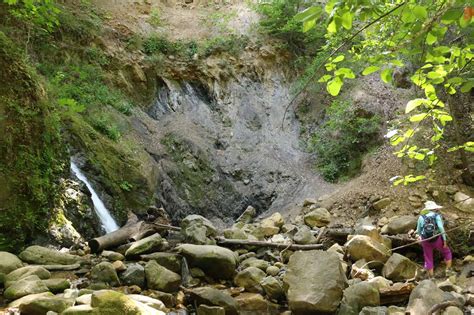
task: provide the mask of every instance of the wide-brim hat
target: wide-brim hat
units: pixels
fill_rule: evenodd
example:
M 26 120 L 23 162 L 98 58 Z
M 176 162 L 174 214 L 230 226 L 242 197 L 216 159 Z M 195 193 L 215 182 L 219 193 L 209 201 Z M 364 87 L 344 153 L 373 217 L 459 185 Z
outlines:
M 435 210 L 443 208 L 443 207 L 437 204 L 435 203 L 437 202 L 431 201 L 426 201 L 424 205 L 424 210 Z

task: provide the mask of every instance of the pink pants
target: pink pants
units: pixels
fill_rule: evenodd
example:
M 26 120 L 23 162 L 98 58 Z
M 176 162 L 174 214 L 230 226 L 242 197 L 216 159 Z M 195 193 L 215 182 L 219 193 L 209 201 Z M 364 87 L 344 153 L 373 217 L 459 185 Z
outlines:
M 445 261 L 448 261 L 452 259 L 452 255 L 451 251 L 448 246 L 447 248 L 443 247 L 443 240 L 441 236 L 437 237 L 433 242 L 427 241 L 423 241 L 422 240 L 421 245 L 423 249 L 424 257 L 425 264 L 424 265 L 425 269 L 430 270 L 434 268 L 433 253 L 435 249 L 441 252 L 443 256 Z

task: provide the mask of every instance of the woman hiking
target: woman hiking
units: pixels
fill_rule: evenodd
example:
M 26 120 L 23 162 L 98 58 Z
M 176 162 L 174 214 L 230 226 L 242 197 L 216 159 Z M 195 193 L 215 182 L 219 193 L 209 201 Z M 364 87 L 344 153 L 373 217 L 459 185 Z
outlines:
M 446 277 L 452 274 L 451 268 L 452 262 L 452 254 L 447 242 L 447 237 L 445 232 L 441 215 L 437 211 L 443 207 L 438 205 L 433 201 L 426 201 L 423 210 L 421 210 L 417 225 L 417 233 L 421 239 L 421 245 L 423 249 L 424 259 L 424 266 L 427 271 L 430 278 L 434 276 L 434 268 L 433 251 L 436 249 L 442 253 L 446 266 Z M 431 239 L 427 239 L 437 234 L 442 234 Z

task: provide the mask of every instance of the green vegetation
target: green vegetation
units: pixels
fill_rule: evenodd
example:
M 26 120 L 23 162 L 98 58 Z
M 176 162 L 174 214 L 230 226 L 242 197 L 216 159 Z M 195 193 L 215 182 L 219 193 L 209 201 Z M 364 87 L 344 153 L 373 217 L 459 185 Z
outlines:
M 319 61 L 311 70 L 312 74 L 306 82 L 311 83 L 315 79 L 325 84 L 328 93 L 335 96 L 339 94 L 345 80 L 355 79 L 358 67 L 363 68 L 362 75 L 368 75 L 378 72 L 385 83 L 392 83 L 395 69 L 402 67 L 408 62 L 414 67 L 409 76 L 412 83 L 418 87 L 418 96 L 406 104 L 406 119 L 393 128 L 389 134 L 391 144 L 398 147 L 395 153 L 398 157 L 433 166 L 441 153 L 459 151 L 465 173 L 463 177 L 468 184 L 474 184 L 474 176 L 470 171 L 467 155 L 474 153 L 474 142 L 470 141 L 471 132 L 463 130 L 461 121 L 470 120 L 469 113 L 463 112 L 461 104 L 467 100 L 460 93 L 470 93 L 474 86 L 473 47 L 474 16 L 471 8 L 462 0 L 410 1 L 395 2 L 378 0 L 348 1 L 329 0 L 325 5 L 316 4 L 296 14 L 294 19 L 303 24 L 302 31 L 320 34 L 320 25 L 325 25 L 326 38 L 325 53 L 328 57 Z M 396 177 L 394 184 L 408 184 L 425 178 L 425 174 L 408 174 Z M 448 138 L 449 132 L 453 135 L 450 139 L 458 145 L 446 150 L 450 145 L 443 144 L 441 140 Z M 415 134 L 427 132 L 431 133 L 417 138 L 428 138 L 431 142 L 427 144 L 417 141 Z M 451 124 L 455 119 L 460 121 Z
M 372 148 L 380 142 L 381 118 L 378 116 L 364 110 L 352 107 L 350 103 L 346 102 L 334 101 L 326 110 L 327 120 L 312 134 L 309 144 L 309 150 L 317 154 L 318 160 L 317 166 L 326 180 L 333 182 L 341 178 L 353 176 L 359 171 L 363 156 Z
M 161 14 L 158 8 L 153 8 L 150 14 L 149 20 L 148 20 L 151 25 L 157 27 L 161 26 L 163 23 L 161 16 Z

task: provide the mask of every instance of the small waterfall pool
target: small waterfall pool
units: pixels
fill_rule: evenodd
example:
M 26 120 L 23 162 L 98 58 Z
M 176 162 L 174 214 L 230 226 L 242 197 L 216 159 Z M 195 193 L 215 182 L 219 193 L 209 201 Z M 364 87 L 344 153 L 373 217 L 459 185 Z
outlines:
M 87 187 L 91 194 L 92 201 L 96 212 L 104 229 L 105 229 L 106 233 L 110 233 L 120 228 L 118 225 L 94 189 L 91 184 L 86 177 L 75 163 L 71 159 L 71 169 L 78 179 L 82 181 Z

